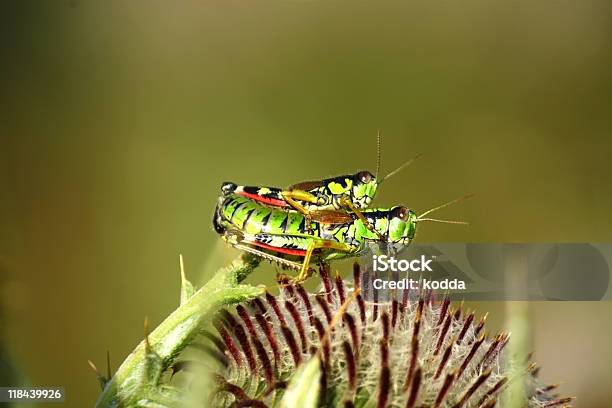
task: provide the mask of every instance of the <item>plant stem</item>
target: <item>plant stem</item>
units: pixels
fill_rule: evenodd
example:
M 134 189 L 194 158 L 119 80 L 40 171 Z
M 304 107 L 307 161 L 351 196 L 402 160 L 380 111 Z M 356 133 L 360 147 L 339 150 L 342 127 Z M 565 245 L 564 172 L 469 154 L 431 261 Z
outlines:
M 127 406 L 159 394 L 158 381 L 162 372 L 168 368 L 176 357 L 198 333 L 205 319 L 220 307 L 250 299 L 263 294 L 264 288 L 238 284 L 259 264 L 259 259 L 246 255 L 236 260 L 229 266 L 218 271 L 213 278 L 184 302 L 139 344 L 121 365 L 116 373 L 106 385 L 96 404 L 97 408 Z M 190 283 L 183 279 L 183 286 Z

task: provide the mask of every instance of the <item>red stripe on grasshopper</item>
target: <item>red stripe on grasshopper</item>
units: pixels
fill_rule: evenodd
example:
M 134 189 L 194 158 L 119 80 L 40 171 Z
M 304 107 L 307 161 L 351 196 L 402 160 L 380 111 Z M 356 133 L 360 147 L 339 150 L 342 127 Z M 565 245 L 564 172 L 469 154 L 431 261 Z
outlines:
M 306 250 L 294 249 L 277 247 L 257 242 L 253 242 L 252 244 L 256 246 L 276 252 L 285 254 L 290 255 L 301 256 L 305 256 Z
M 279 207 L 289 207 L 290 205 L 283 200 L 267 197 L 242 191 L 238 193 L 242 196 L 268 205 Z

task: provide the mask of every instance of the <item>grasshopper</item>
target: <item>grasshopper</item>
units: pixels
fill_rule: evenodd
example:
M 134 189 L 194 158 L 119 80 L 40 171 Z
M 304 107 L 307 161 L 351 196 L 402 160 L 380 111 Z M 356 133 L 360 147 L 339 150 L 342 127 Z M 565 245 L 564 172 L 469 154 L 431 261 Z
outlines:
M 456 221 L 435 220 L 423 216 L 457 201 L 450 202 L 426 212 L 421 216 L 417 216 L 415 212 L 403 206 L 396 206 L 389 208 L 366 208 L 361 213 L 363 218 L 354 213 L 329 210 L 322 210 L 317 221 L 298 211 L 285 211 L 277 206 L 266 205 L 234 192 L 224 184 L 214 213 L 213 224 L 216 232 L 230 245 L 287 267 L 299 270 L 296 281 L 301 282 L 309 276 L 311 260 L 314 256 L 322 262 L 358 256 L 366 250 L 368 243 L 379 243 L 407 245 L 414 238 L 419 221 L 434 221 L 454 223 L 463 223 Z
M 321 180 L 303 182 L 295 184 L 285 189 L 268 186 L 244 186 L 229 182 L 223 183 L 222 190 L 225 194 L 234 193 L 268 206 L 276 207 L 281 209 L 298 211 L 308 219 L 322 223 L 332 222 L 334 218 L 328 216 L 328 211 L 343 211 L 353 213 L 364 223 L 365 227 L 383 239 L 382 235 L 369 223 L 363 212 L 372 202 L 381 183 L 410 164 L 419 156 L 417 155 L 406 162 L 396 169 L 379 180 L 376 176 L 366 169 L 352 174 L 337 176 Z M 379 165 L 377 164 L 377 175 Z

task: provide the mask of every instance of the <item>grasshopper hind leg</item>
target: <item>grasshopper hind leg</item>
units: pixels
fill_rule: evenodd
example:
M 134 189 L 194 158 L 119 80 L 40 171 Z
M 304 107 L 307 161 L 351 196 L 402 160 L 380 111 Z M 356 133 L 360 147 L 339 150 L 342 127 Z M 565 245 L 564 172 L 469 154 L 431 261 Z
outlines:
M 282 266 L 290 269 L 299 270 L 302 268 L 302 264 L 300 263 L 285 259 L 266 252 L 245 244 L 236 244 L 232 246 L 236 247 L 235 248 L 260 257 L 271 262 L 276 263 Z
M 308 246 L 298 275 L 293 282 L 298 283 L 304 282 L 310 275 L 311 268 L 310 263 L 315 250 L 320 249 L 327 249 L 347 253 L 354 252 L 354 248 L 348 244 L 319 238 L 317 239 L 312 239 Z
M 244 235 L 240 230 L 234 229 L 223 229 L 222 239 L 233 247 L 237 249 L 251 254 L 274 263 L 276 263 L 286 268 L 297 270 L 301 270 L 303 266 L 302 263 L 283 258 L 257 248 L 250 244 L 245 239 Z

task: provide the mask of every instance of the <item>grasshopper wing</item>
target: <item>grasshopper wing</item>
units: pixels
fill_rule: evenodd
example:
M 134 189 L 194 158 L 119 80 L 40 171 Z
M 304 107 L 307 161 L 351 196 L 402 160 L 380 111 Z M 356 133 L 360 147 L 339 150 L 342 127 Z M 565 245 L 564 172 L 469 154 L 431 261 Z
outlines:
M 288 190 L 299 190 L 308 191 L 322 186 L 324 182 L 320 181 L 305 181 L 307 182 L 302 182 L 289 186 Z
M 349 213 L 340 211 L 328 210 L 318 210 L 312 211 L 309 214 L 312 220 L 324 224 L 343 224 L 348 223 L 354 221 L 354 217 Z

